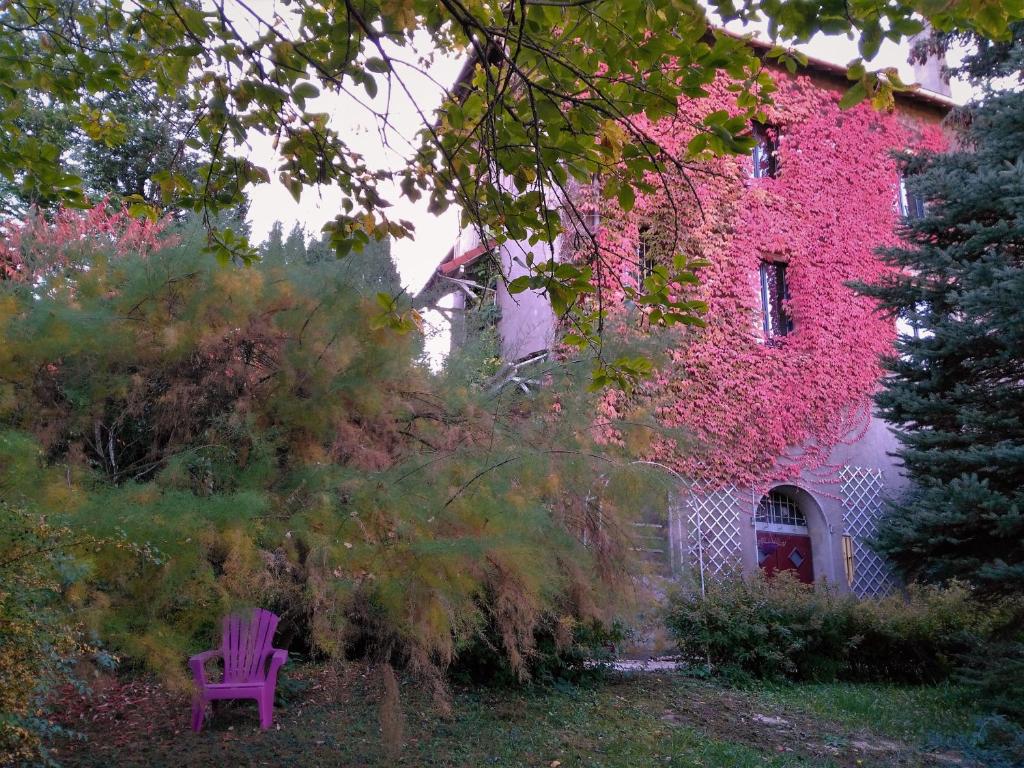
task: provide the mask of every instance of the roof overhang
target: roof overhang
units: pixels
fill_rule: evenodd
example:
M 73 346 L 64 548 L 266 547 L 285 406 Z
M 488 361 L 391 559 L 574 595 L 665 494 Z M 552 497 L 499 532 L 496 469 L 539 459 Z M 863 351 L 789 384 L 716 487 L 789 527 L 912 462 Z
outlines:
M 423 307 L 435 304 L 446 294 L 451 292 L 453 284 L 462 268 L 471 264 L 497 247 L 497 241 L 489 240 L 470 249 L 456 257 L 454 246 L 450 249 L 422 289 L 416 294 L 415 302 L 418 307 Z

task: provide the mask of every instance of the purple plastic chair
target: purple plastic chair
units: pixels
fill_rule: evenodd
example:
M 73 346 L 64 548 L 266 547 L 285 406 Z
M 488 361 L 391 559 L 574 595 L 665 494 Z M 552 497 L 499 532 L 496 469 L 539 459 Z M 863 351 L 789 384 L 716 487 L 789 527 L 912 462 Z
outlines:
M 208 701 L 227 699 L 255 699 L 258 704 L 261 729 L 268 729 L 272 723 L 274 695 L 278 670 L 288 659 L 288 651 L 272 648 L 272 642 L 279 619 L 274 613 L 255 608 L 250 614 L 234 614 L 226 616 L 223 621 L 223 635 L 220 649 L 208 651 L 192 656 L 189 663 L 197 689 L 192 708 L 192 729 L 197 732 L 201 730 Z M 207 680 L 205 662 L 218 657 L 223 659 L 223 677 L 220 683 L 212 683 Z

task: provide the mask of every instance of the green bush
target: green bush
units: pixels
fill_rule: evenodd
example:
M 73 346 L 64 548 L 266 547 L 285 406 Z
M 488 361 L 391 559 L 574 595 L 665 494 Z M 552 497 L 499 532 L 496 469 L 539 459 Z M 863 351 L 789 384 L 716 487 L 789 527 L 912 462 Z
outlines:
M 944 588 L 913 586 L 904 593 L 874 600 L 859 600 L 825 584 L 810 588 L 784 573 L 769 580 L 759 573 L 753 577 L 733 576 L 708 582 L 705 597 L 694 591 L 680 591 L 671 597 L 666 621 L 685 659 L 738 682 L 751 679 L 832 681 L 842 680 L 930 683 L 948 679 L 966 654 L 975 652 L 988 636 L 992 613 L 973 601 L 967 588 L 957 584 Z
M 735 681 L 758 679 L 830 679 L 835 677 L 835 661 L 849 655 L 844 643 L 849 641 L 848 618 L 844 603 L 829 589 L 809 590 L 784 573 L 771 582 L 759 576 L 748 579 L 737 575 L 708 581 L 704 598 L 694 590 L 679 591 L 670 597 L 667 623 L 683 657 L 693 665 L 703 665 Z
M 993 613 L 974 598 L 966 586 L 956 582 L 944 588 L 910 584 L 905 593 L 874 600 L 847 598 L 856 621 L 852 629 L 859 640 L 852 648 L 845 677 L 849 679 L 915 683 L 932 683 L 945 680 L 990 637 Z

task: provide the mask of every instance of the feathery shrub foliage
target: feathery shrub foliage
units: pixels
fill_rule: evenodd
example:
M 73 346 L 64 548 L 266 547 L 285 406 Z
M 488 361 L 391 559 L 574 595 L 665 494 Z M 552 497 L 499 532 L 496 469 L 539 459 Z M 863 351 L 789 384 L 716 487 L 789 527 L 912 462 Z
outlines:
M 100 227 L 67 248 L 31 252 L 32 272 L 0 283 L 0 495 L 78 536 L 119 543 L 76 550 L 75 618 L 126 660 L 159 670 L 170 683 L 187 686 L 183 662 L 189 652 L 209 646 L 221 614 L 238 605 L 259 604 L 282 615 L 283 638 L 293 649 L 340 658 L 359 654 L 380 665 L 386 680 L 401 666 L 433 688 L 444 705 L 444 671 L 459 651 L 487 636 L 516 678 L 528 677 L 539 637 L 551 637 L 566 651 L 582 628 L 610 620 L 629 565 L 627 504 L 641 493 L 620 462 L 592 446 L 586 375 L 528 396 L 506 389 L 484 394 L 464 384 L 457 366 L 435 375 L 421 361 L 418 335 L 394 330 L 409 317 L 404 309 L 353 290 L 336 262 L 219 266 L 193 241 L 125 251 Z M 598 515 L 593 488 L 607 487 Z

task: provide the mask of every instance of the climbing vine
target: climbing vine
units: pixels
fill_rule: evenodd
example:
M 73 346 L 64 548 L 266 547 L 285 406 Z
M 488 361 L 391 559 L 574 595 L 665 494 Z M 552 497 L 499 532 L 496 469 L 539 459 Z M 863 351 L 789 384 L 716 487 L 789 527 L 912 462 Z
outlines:
M 871 300 L 856 296 L 848 284 L 853 281 L 877 282 L 888 268 L 875 256 L 875 248 L 894 243 L 899 220 L 895 204 L 899 178 L 893 151 L 944 148 L 938 115 L 901 107 L 884 114 L 867 105 L 840 109 L 841 88 L 815 76 L 776 74 L 779 88 L 762 124 L 778 130 L 778 171 L 774 177 L 753 178 L 751 157 L 701 158 L 686 155 L 696 108 L 682 102 L 677 116 L 644 125 L 682 158 L 698 161 L 686 179 L 678 178 L 676 200 L 691 200 L 687 208 L 674 208 L 662 191 L 639 197 L 628 214 L 590 188 L 581 192 L 583 207 L 602 212 L 598 240 L 614 266 L 601 277 L 607 303 L 616 307 L 612 333 L 631 335 L 654 330 L 661 334 L 665 357 L 650 382 L 639 391 L 608 391 L 602 402 L 602 418 L 612 422 L 639 412 L 653 415 L 665 426 L 685 428 L 704 450 L 682 452 L 674 440 L 654 439 L 647 451 L 707 488 L 727 483 L 757 487 L 811 470 L 828 476 L 830 451 L 839 444 L 857 439 L 867 427 L 870 396 L 882 374 L 879 358 L 890 352 L 895 333 L 893 320 L 878 313 Z M 644 266 L 637 261 L 637 245 L 642 236 L 649 261 L 669 265 L 675 253 L 705 261 L 698 286 L 670 285 L 669 289 L 707 303 L 704 329 L 659 329 L 628 301 Z M 792 333 L 766 342 L 761 327 L 760 262 L 785 263 L 790 292 L 783 308 L 794 323 Z M 735 96 L 723 82 L 713 89 L 709 107 L 726 109 Z M 609 442 L 623 442 L 622 431 L 607 426 L 601 436 Z

